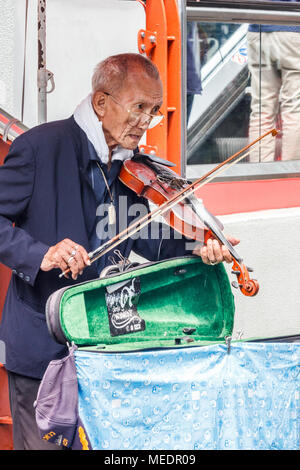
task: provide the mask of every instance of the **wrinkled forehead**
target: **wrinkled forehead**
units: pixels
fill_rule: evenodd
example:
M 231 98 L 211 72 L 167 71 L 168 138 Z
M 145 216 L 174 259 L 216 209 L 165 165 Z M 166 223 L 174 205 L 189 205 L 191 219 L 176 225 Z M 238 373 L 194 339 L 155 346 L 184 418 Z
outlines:
M 161 105 L 163 100 L 163 89 L 162 84 L 160 79 L 153 78 L 149 76 L 144 72 L 133 72 L 129 73 L 123 85 L 118 94 L 120 98 L 122 98 L 124 102 L 142 102 L 146 104 L 153 105 Z

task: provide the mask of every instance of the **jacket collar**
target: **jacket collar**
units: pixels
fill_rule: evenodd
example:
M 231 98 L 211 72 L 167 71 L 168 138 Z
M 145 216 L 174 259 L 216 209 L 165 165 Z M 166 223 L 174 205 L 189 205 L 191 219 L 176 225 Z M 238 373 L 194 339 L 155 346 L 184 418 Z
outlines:
M 69 119 L 69 124 L 71 133 L 72 133 L 74 145 L 78 161 L 79 167 L 82 173 L 86 173 L 90 158 L 90 154 L 89 150 L 87 137 L 85 133 L 76 122 L 73 115 Z

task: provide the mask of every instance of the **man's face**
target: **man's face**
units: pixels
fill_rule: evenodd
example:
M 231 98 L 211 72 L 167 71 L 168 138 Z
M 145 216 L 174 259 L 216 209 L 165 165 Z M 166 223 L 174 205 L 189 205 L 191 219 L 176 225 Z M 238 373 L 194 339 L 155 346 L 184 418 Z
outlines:
M 143 72 L 129 74 L 123 86 L 116 94 L 108 95 L 99 92 L 94 95 L 93 102 L 94 108 L 101 121 L 107 144 L 109 148 L 119 145 L 127 149 L 135 149 L 144 133 L 150 125 L 146 115 L 142 115 L 147 119 L 142 119 L 137 122 L 132 121 L 131 114 L 128 110 L 133 112 L 142 111 L 148 114 L 156 114 L 161 106 L 163 92 L 160 80 L 152 79 Z M 100 102 L 101 97 L 101 110 L 98 105 Z

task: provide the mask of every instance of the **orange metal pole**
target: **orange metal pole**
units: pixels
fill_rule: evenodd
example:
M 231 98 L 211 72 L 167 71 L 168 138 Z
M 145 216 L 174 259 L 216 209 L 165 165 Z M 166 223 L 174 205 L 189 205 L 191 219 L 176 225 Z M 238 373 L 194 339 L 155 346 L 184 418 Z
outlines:
M 167 159 L 176 164 L 175 171 L 181 175 L 181 141 L 182 137 L 181 132 L 181 79 L 182 75 L 181 66 L 181 27 L 177 1 L 175 0 L 164 0 L 167 22 L 168 55 L 167 72 L 167 96 L 168 100 L 167 104 L 168 112 L 167 149 Z
M 13 450 L 12 431 L 12 420 L 10 414 L 10 408 L 8 394 L 8 384 L 7 373 L 5 369 L 1 363 L 0 366 L 0 450 Z
M 158 67 L 162 81 L 163 87 L 163 102 L 162 111 L 165 117 L 161 124 L 155 128 L 147 131 L 147 145 L 141 146 L 141 150 L 147 153 L 153 152 L 158 155 L 171 161 L 176 164 L 175 171 L 180 174 L 181 172 L 181 127 L 181 28 L 178 8 L 176 0 L 147 0 L 145 9 L 146 15 L 146 30 L 140 30 L 138 34 L 138 41 L 139 51 L 146 54 Z
M 167 96 L 167 54 L 168 50 L 167 43 L 167 21 L 165 11 L 164 0 L 147 0 L 146 5 L 146 31 L 142 30 L 138 33 L 139 52 L 146 54 L 158 67 L 162 81 L 163 87 L 163 101 L 162 112 L 166 118 L 156 127 L 147 131 L 147 145 L 144 152 L 148 153 L 152 150 L 162 158 L 167 158 L 167 140 L 168 118 L 167 105 L 168 101 Z M 155 38 L 155 42 L 151 43 L 150 39 L 151 35 Z

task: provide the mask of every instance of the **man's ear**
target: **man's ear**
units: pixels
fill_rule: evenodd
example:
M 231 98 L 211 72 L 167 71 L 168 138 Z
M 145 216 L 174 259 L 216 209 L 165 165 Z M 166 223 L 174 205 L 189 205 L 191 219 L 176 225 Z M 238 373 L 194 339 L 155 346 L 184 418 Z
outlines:
M 100 120 L 103 119 L 104 116 L 106 111 L 106 99 L 107 95 L 105 95 L 102 91 L 98 91 L 97 93 L 96 91 L 92 97 L 92 104 L 95 112 Z

